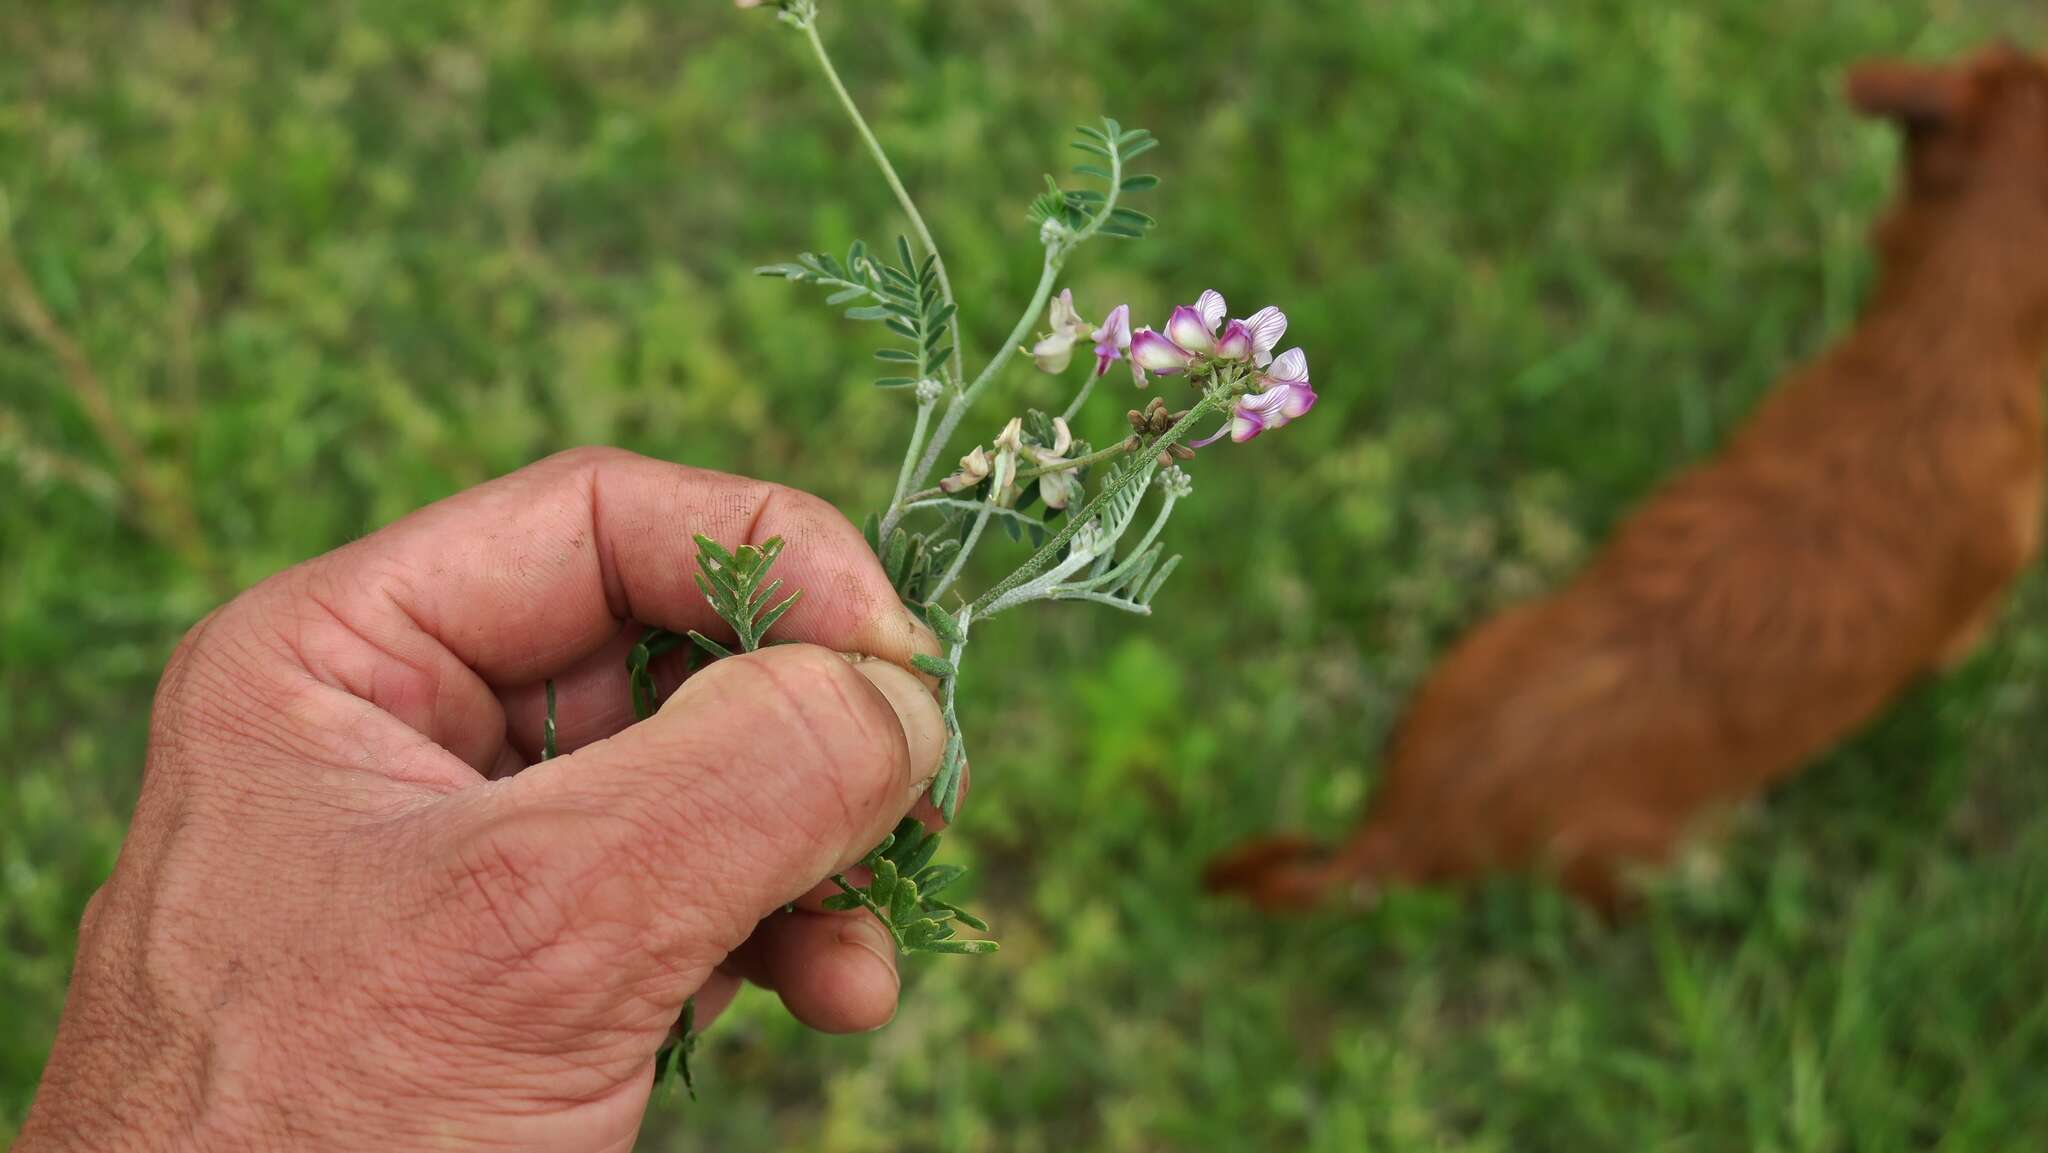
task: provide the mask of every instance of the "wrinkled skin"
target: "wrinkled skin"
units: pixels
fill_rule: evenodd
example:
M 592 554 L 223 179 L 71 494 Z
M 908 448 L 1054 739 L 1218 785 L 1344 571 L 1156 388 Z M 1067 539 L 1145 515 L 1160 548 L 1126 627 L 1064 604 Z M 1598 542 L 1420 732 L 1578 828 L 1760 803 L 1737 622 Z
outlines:
M 711 1017 L 747 977 L 775 987 L 796 1017 L 827 1031 L 874 1029 L 892 1016 L 898 987 L 889 936 L 871 917 L 821 911 L 822 879 L 859 858 L 903 816 L 937 765 L 943 724 L 926 686 L 901 666 L 935 642 L 901 607 L 858 533 L 824 503 L 790 490 L 606 451 L 569 452 L 451 499 L 255 587 L 191 630 L 158 689 L 140 800 L 115 873 L 87 909 L 66 1015 L 18 1149 L 356 1149 L 627 1150 L 649 1101 L 652 1058 L 689 996 Z M 624 656 L 641 627 L 721 629 L 690 581 L 696 531 L 732 546 L 784 535 L 790 546 L 777 572 L 806 596 L 777 629 L 799 643 L 721 662 L 688 679 L 649 722 L 631 728 Z M 538 766 L 543 681 L 558 682 L 562 756 Z

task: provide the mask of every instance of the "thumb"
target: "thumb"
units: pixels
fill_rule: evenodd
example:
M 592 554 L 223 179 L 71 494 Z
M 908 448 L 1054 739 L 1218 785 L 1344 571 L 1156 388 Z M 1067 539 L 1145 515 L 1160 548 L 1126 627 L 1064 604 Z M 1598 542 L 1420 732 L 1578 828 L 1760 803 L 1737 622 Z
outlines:
M 454 847 L 469 887 L 517 890 L 478 894 L 492 928 L 538 937 L 513 946 L 518 953 L 560 953 L 566 937 L 575 941 L 574 955 L 619 946 L 649 958 L 670 978 L 699 979 L 751 933 L 758 921 L 864 855 L 903 817 L 937 769 L 945 738 L 943 718 L 930 692 L 914 674 L 884 660 L 849 658 L 809 645 L 784 645 L 720 661 L 690 678 L 654 717 L 615 736 L 530 768 L 489 790 Z

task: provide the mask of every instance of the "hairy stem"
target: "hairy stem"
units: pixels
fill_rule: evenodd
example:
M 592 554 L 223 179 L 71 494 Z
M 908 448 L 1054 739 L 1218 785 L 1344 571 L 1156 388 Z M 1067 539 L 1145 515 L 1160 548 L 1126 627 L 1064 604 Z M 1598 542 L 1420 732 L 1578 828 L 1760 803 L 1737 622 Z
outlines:
M 936 402 L 936 398 L 930 400 L 920 400 L 913 432 L 905 453 L 894 492 L 888 507 L 892 514 L 907 503 L 906 495 L 913 481 L 913 475 L 923 447 L 932 412 Z M 883 528 L 883 539 L 887 540 L 887 535 L 895 526 L 893 520 Z
M 999 456 L 992 475 L 993 483 L 989 500 L 983 501 L 970 530 L 947 571 L 930 592 L 930 599 L 936 601 L 960 576 L 978 543 L 995 507 L 996 494 L 1000 494 L 1015 479 L 1006 475 L 1006 471 L 1015 467 L 1014 458 L 1007 452 Z
M 1092 519 L 1113 496 L 1136 484 L 1148 484 L 1157 471 L 1156 462 L 1148 461 L 1145 466 L 1104 487 L 1079 513 L 1070 516 L 1067 524 L 1019 568 L 973 602 L 972 613 L 977 620 L 1001 597 L 1036 577 L 1057 560 L 1061 549 Z M 1155 452 L 1166 450 L 1186 437 L 1196 422 L 1222 411 L 1231 399 L 1228 388 L 1215 388 L 1147 448 Z
M 1128 438 L 1109 447 L 1073 460 L 1038 466 L 1020 471 L 1013 477 L 1012 481 L 1025 481 L 1058 472 L 1065 472 L 1106 462 L 1136 450 Z M 906 503 L 904 511 L 908 512 L 917 507 L 927 507 L 942 503 L 931 499 L 943 495 L 943 489 L 933 487 L 911 494 Z M 957 502 L 973 508 L 975 502 Z
M 954 339 L 949 372 L 956 383 L 964 377 L 964 333 L 945 262 L 923 217 L 900 179 L 886 153 L 843 83 L 817 30 L 815 16 L 800 23 L 822 71 L 880 170 L 924 249 L 933 259 L 941 294 L 946 304 L 955 306 Z
M 927 444 L 910 482 L 912 487 L 921 486 L 931 473 L 950 439 L 967 412 L 996 376 L 1026 336 L 1033 321 L 1046 307 L 1060 268 L 1059 260 L 1049 245 L 1035 293 L 1003 345 L 973 381 L 949 400 L 938 426 Z M 899 505 L 888 510 L 883 519 L 884 537 L 900 520 L 905 510 Z
M 975 379 L 951 399 L 913 475 L 911 487 L 924 485 L 961 421 L 1028 335 L 1030 327 L 1046 306 L 1068 253 L 1094 236 L 1116 208 L 1122 181 L 1121 147 L 1110 146 L 1111 176 L 1103 205 L 1081 229 L 1047 243 L 1040 279 L 1031 299 L 1013 330 Z M 904 510 L 900 502 L 892 505 L 883 518 L 884 536 L 901 520 Z M 1079 400 L 1085 400 L 1093 381 L 1068 413 L 1077 412 Z M 959 354 L 956 330 L 955 356 Z
M 1068 407 L 1061 415 L 1062 419 L 1071 422 L 1083 408 L 1103 374 L 1097 371 L 1091 374 Z

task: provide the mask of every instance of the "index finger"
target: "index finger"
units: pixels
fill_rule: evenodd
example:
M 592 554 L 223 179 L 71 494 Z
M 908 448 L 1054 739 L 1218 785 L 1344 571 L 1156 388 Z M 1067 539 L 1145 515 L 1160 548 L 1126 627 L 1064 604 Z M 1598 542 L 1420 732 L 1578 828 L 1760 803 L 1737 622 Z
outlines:
M 353 624 L 367 615 L 426 633 L 489 683 L 524 684 L 554 675 L 601 647 L 627 619 L 679 632 L 695 629 L 717 636 L 724 627 L 694 583 L 698 533 L 731 548 L 780 536 L 788 543 L 774 574 L 803 597 L 776 626 L 776 636 L 901 662 L 935 647 L 929 633 L 904 608 L 859 531 L 823 500 L 783 486 L 667 463 L 612 449 L 576 449 L 430 506 L 326 558 L 322 582 Z

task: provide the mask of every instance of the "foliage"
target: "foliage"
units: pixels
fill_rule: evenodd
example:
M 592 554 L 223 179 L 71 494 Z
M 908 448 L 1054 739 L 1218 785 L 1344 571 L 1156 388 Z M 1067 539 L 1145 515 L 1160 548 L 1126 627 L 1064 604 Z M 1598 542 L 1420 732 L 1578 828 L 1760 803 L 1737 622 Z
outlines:
M 1014 201 L 1066 125 L 1110 107 L 1160 130 L 1159 242 L 1075 266 L 1076 295 L 1160 310 L 1176 286 L 1216 281 L 1290 303 L 1296 330 L 1341 359 L 1314 420 L 1227 462 L 1173 521 L 1177 541 L 1229 540 L 1189 554 L 1159 600 L 1180 603 L 1173 639 L 1117 613 L 1010 613 L 973 625 L 984 658 L 958 692 L 981 726 L 970 816 L 946 851 L 977 872 L 954 889 L 1004 929 L 1004 951 L 973 965 L 910 966 L 904 1014 L 873 1038 L 813 1037 L 768 997 L 746 995 L 703 1040 L 715 1091 L 650 1119 L 644 1148 L 878 1150 L 2034 1150 L 2047 1127 L 2048 597 L 2033 580 L 1984 655 L 1737 821 L 1726 847 L 1681 869 L 1639 923 L 1606 931 L 1539 890 L 1507 885 L 1464 903 L 1411 894 L 1371 914 L 1270 925 L 1199 901 L 1191 880 L 1205 853 L 1275 821 L 1335 832 L 1357 808 L 1400 696 L 1466 621 L 1560 579 L 1631 501 L 1719 440 L 1778 374 L 1842 326 L 1869 283 L 1864 232 L 1895 177 L 1889 135 L 1848 117 L 1830 79 L 1859 54 L 1951 52 L 1996 32 L 2048 44 L 2037 10 L 1996 0 L 1483 3 L 1278 4 L 861 0 L 876 13 L 839 51 L 910 185 L 944 192 L 931 214 L 965 299 L 1024 302 L 1040 269 Z M 857 145 L 785 30 L 714 4 L 130 4 L 0 4 L 0 168 L 22 261 L 235 588 L 560 446 L 600 441 L 803 486 L 857 512 L 892 496 L 872 463 L 901 443 L 903 394 L 866 389 L 870 329 L 792 307 L 792 291 L 751 271 L 793 242 L 831 251 L 900 229 L 887 191 L 845 178 Z M 109 873 L 140 770 L 151 690 L 171 647 L 221 590 L 150 525 L 76 403 L 62 362 L 0 306 L 0 999 L 0 1135 L 24 1108 L 54 1028 L 83 901 Z M 983 315 L 955 327 L 969 349 L 994 349 L 1009 318 Z M 1075 434 L 1102 445 L 1123 435 L 1120 413 L 1086 413 Z M 1023 378 L 1018 392 L 1058 412 L 1053 380 Z M 1077 645 L 1105 656 L 1076 676 Z

